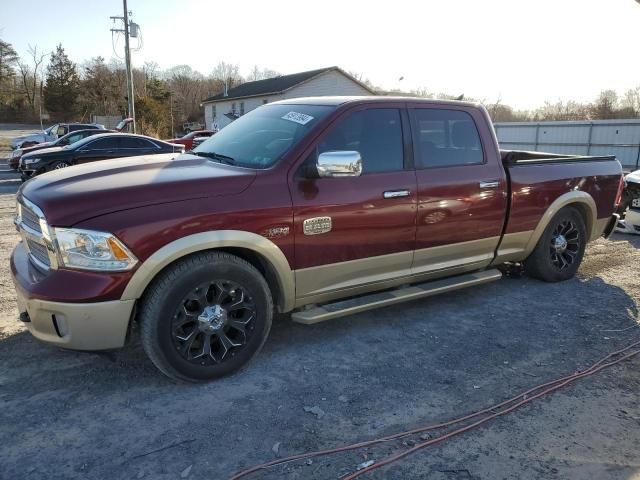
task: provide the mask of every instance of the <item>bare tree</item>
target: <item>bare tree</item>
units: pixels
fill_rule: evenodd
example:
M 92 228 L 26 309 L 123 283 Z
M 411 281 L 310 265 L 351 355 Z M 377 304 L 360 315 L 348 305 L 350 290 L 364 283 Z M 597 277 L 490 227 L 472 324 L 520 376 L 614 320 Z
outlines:
M 266 68 L 260 69 L 258 65 L 254 65 L 249 74 L 246 81 L 256 81 L 281 76 L 281 74 L 274 70 Z
M 33 46 L 29 45 L 28 52 L 31 61 L 31 65 L 22 61 L 18 62 L 18 68 L 21 79 L 21 87 L 22 91 L 32 112 L 36 113 L 36 100 L 39 100 L 39 93 L 42 87 L 42 71 L 43 63 L 48 54 L 39 52 L 37 45 Z
M 632 89 L 627 90 L 621 102 L 621 107 L 627 110 L 630 116 L 635 117 L 640 116 L 640 86 Z
M 211 75 L 214 80 L 222 81 L 226 89 L 232 88 L 240 84 L 244 81 L 242 77 L 239 73 L 239 66 L 236 64 L 232 64 L 222 61 L 214 68 Z

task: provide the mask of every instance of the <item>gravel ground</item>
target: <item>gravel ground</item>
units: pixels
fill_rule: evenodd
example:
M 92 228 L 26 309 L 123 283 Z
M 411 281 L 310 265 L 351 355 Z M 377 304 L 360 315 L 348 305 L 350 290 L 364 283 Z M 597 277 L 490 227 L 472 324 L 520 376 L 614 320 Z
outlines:
M 311 326 L 293 324 L 285 315 L 276 323 L 262 353 L 247 371 L 208 385 L 176 385 L 157 372 L 139 346 L 131 346 L 110 356 L 64 351 L 38 343 L 19 325 L 7 259 L 18 239 L 11 222 L 16 180 L 0 163 L 0 478 L 55 479 L 179 479 L 222 479 L 241 468 L 281 456 L 363 440 L 448 419 L 493 404 L 531 386 L 586 367 L 605 354 L 640 339 L 638 324 L 640 237 L 619 236 L 590 245 L 578 278 L 559 284 L 547 284 L 526 278 L 507 278 L 491 284 Z M 374 479 L 640 479 L 640 357 L 592 376 L 474 431 L 414 454 L 398 463 L 362 477 Z M 377 460 L 407 447 L 401 441 L 359 451 L 278 466 L 247 478 L 266 479 L 338 479 L 366 460 Z

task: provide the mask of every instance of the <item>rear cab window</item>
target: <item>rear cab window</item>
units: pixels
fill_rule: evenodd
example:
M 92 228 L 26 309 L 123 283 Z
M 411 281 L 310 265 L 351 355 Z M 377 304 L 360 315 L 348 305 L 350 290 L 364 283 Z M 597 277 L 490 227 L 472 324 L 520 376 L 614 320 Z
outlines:
M 470 114 L 461 110 L 430 108 L 412 108 L 411 112 L 415 150 L 415 158 L 416 168 L 431 168 L 484 164 L 484 154 L 480 137 L 476 124 Z

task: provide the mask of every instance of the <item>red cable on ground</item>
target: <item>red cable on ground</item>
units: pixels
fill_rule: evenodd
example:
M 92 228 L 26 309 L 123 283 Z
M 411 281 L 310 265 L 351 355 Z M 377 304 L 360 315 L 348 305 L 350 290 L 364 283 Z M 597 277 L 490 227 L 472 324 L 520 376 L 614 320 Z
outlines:
M 493 411 L 491 415 L 471 424 L 444 434 L 441 436 L 415 446 L 398 454 L 386 458 L 381 461 L 345 477 L 344 480 L 351 480 L 359 476 L 398 460 L 419 450 L 470 430 L 498 417 L 506 414 L 532 401 L 557 390 L 581 378 L 592 375 L 605 368 L 609 367 L 640 354 L 640 350 L 637 350 L 609 363 L 604 363 L 608 359 L 621 354 L 640 344 L 639 340 L 622 349 L 610 353 L 586 369 L 533 387 L 509 399 L 484 409 L 443 423 L 426 426 L 367 441 L 356 443 L 335 448 L 309 452 L 291 456 L 254 466 L 232 475 L 228 480 L 237 480 L 250 474 L 263 469 L 301 459 L 320 456 L 362 448 L 419 433 L 451 426 Z M 515 403 L 499 412 L 494 411 L 511 403 Z M 529 397 L 528 395 L 541 389 L 545 389 Z M 523 399 L 516 403 L 518 399 Z

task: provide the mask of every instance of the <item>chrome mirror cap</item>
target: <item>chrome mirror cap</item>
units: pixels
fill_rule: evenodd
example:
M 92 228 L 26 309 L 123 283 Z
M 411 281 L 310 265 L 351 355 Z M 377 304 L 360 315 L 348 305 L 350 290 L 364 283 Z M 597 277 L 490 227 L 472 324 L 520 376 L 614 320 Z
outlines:
M 362 172 L 362 159 L 359 151 L 330 151 L 319 154 L 317 161 L 317 169 L 319 177 L 333 177 L 356 176 L 360 176 Z

